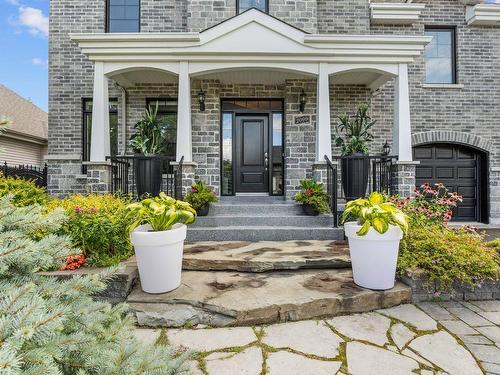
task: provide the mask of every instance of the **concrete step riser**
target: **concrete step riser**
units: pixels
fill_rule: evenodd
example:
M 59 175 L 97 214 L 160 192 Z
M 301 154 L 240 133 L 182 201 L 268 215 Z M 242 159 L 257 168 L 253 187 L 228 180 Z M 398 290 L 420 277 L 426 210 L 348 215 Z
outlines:
M 191 227 L 188 231 L 187 236 L 187 241 L 277 241 L 300 240 L 343 240 L 343 230 L 336 228 L 295 228 L 263 227 L 258 229 L 252 228 L 233 228 L 225 230 L 214 228 L 195 228 Z
M 207 217 L 198 217 L 192 227 L 213 227 L 236 226 L 274 226 L 301 227 L 305 228 L 312 227 L 333 227 L 333 218 L 330 216 L 318 216 L 314 217 L 308 216 L 259 216 L 255 217 L 249 216 L 209 216 Z
M 282 215 L 303 215 L 302 207 L 294 204 L 281 204 L 279 205 L 215 205 L 210 208 L 209 216 L 218 216 L 222 215 L 226 216 L 230 215 L 239 216 L 260 216 L 275 215 L 273 216 Z

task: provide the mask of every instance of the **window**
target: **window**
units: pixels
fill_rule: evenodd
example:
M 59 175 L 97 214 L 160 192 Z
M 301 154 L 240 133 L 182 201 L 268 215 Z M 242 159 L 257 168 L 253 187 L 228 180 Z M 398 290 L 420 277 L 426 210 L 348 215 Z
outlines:
M 107 31 L 112 33 L 129 32 L 140 32 L 140 0 L 108 0 L 107 17 Z
M 456 72 L 455 49 L 455 30 L 452 28 L 426 28 L 425 35 L 433 37 L 432 41 L 426 46 L 425 53 L 426 83 L 448 84 L 452 84 L 456 83 Z
M 158 106 L 157 114 L 157 118 L 162 122 L 165 140 L 164 155 L 172 157 L 172 159 L 176 159 L 176 144 L 177 122 L 177 99 L 152 98 L 154 99 L 146 99 L 146 107 L 154 109 Z
M 90 161 L 91 140 L 92 126 L 92 99 L 83 99 L 83 150 L 82 161 Z M 118 103 L 117 99 L 109 99 L 110 143 L 111 156 L 118 155 Z M 81 173 L 86 173 L 86 169 L 84 167 Z
M 264 12 L 268 13 L 269 9 L 268 8 L 268 0 L 237 0 L 237 12 L 240 13 L 245 11 L 251 8 L 255 8 Z

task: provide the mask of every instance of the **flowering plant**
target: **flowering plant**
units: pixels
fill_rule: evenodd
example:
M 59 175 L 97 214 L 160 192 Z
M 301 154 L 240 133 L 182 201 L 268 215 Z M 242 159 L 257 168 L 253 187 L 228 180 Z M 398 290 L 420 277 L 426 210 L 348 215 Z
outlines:
M 433 186 L 427 183 L 416 189 L 415 190 L 415 198 L 409 198 L 390 197 L 389 201 L 395 204 L 397 208 L 401 209 L 415 219 L 421 221 L 447 224 L 452 219 L 453 209 L 457 207 L 458 203 L 462 202 L 464 199 L 455 192 L 451 192 L 442 184 L 436 184 Z
M 72 255 L 68 256 L 62 268 L 62 270 L 75 270 L 81 268 L 86 263 L 86 259 L 84 255 L 80 254 L 81 255 Z
M 187 193 L 184 199 L 187 202 L 197 211 L 207 204 L 214 203 L 218 201 L 217 195 L 207 186 L 205 182 L 200 181 L 192 185 L 191 191 Z
M 301 191 L 295 195 L 294 200 L 304 205 L 308 205 L 312 206 L 315 211 L 320 214 L 329 212 L 328 203 L 328 196 L 323 184 L 309 179 L 300 180 Z

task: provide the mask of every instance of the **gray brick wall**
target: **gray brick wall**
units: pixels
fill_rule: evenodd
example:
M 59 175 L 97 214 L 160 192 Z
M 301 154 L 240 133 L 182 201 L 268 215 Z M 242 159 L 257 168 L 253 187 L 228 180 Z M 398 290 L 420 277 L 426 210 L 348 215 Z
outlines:
M 463 87 L 448 89 L 427 87 L 423 86 L 425 67 L 422 57 L 409 67 L 412 124 L 414 133 L 452 131 L 474 135 L 490 142 L 490 185 L 491 217 L 500 223 L 500 114 L 496 109 L 500 99 L 500 27 L 468 27 L 465 22 L 465 7 L 456 0 L 425 0 L 426 6 L 420 21 L 413 25 L 400 26 L 394 25 L 370 26 L 368 0 L 308 0 L 304 1 L 270 0 L 270 14 L 311 33 L 374 34 L 392 34 L 423 35 L 425 25 L 455 26 L 457 31 L 457 65 L 458 81 Z M 80 174 L 81 164 L 78 158 L 82 151 L 82 98 L 92 96 L 93 66 L 68 37 L 69 32 L 103 32 L 105 27 L 105 0 L 52 0 L 50 4 L 49 83 L 49 190 L 59 195 L 74 191 L 86 191 L 86 177 Z M 283 85 L 224 85 L 214 81 L 193 81 L 193 93 L 197 92 L 200 84 L 207 93 L 207 111 L 202 114 L 197 111 L 197 99 L 193 97 L 193 153 L 198 164 L 196 175 L 218 188 L 219 180 L 219 145 L 220 97 L 236 96 L 257 97 L 281 97 L 285 99 L 288 149 L 287 154 L 288 193 L 292 194 L 300 178 L 310 177 L 312 169 L 310 165 L 314 159 L 315 95 L 315 82 L 300 81 L 286 81 Z M 235 0 L 142 0 L 141 13 L 141 32 L 198 31 L 214 25 L 236 14 Z M 374 130 L 375 138 L 371 151 L 378 153 L 384 141 L 392 138 L 393 107 L 393 82 L 389 82 L 373 95 L 366 88 L 349 85 L 335 85 L 331 86 L 332 126 L 336 123 L 336 116 L 346 111 L 353 111 L 360 102 L 369 101 L 372 106 L 372 115 L 378 122 Z M 147 97 L 177 97 L 177 84 L 142 84 L 129 90 L 128 99 L 128 118 L 126 139 L 131 135 L 133 125 L 141 116 Z M 304 86 L 309 98 L 306 110 L 312 117 L 312 124 L 303 128 L 293 126 L 293 115 L 298 113 L 298 94 Z M 115 84 L 110 82 L 110 97 L 117 97 L 121 108 L 121 92 Z

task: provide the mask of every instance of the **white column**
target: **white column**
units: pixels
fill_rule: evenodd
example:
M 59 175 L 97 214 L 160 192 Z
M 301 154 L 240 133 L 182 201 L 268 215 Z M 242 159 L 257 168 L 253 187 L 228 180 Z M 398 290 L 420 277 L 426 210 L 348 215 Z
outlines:
M 326 63 L 319 63 L 319 71 L 317 83 L 317 105 L 316 128 L 316 162 L 323 162 L 325 155 L 332 159 L 331 131 L 330 112 L 329 83 L 329 75 L 327 70 L 328 64 Z
M 184 155 L 184 162 L 192 162 L 192 151 L 191 106 L 191 91 L 189 69 L 189 62 L 183 61 L 179 63 L 178 111 L 177 120 L 177 132 L 176 155 L 178 163 Z
M 407 64 L 399 64 L 398 75 L 395 80 L 394 95 L 394 117 L 393 140 L 393 154 L 397 154 L 399 157 L 399 161 L 412 161 L 411 127 L 409 97 L 408 72 Z
M 99 162 L 105 161 L 105 157 L 110 155 L 110 136 L 109 113 L 109 104 L 108 79 L 104 74 L 104 62 L 95 62 L 93 96 L 92 124 L 91 135 L 91 140 L 90 161 Z

